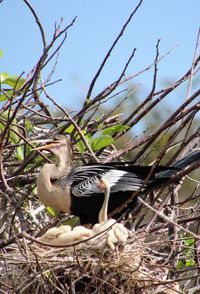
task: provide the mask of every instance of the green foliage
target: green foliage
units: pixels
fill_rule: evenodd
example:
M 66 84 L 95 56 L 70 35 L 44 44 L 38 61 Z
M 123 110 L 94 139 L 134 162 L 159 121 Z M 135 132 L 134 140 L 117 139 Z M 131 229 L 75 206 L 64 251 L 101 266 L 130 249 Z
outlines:
M 113 136 L 118 133 L 123 132 L 129 129 L 129 126 L 118 124 L 113 126 L 112 126 L 105 129 L 102 133 L 105 135 Z
M 11 144 L 15 145 L 19 143 L 20 142 L 21 138 L 18 134 L 20 133 L 20 131 L 17 125 L 18 123 L 15 117 L 12 121 L 11 125 L 9 127 L 9 135 L 8 139 Z M 11 109 L 10 111 L 6 110 L 0 114 L 0 131 L 3 131 L 5 128 L 6 123 L 8 122 L 13 113 L 13 112 Z M 31 152 L 31 148 L 27 145 L 28 146 L 22 145 L 24 146 L 20 146 L 16 147 L 15 152 L 14 151 L 15 156 L 18 160 L 23 161 L 24 159 L 24 148 L 26 148 L 26 150 L 29 154 Z M 30 134 L 33 130 L 33 126 L 31 122 L 27 119 L 25 125 L 27 134 Z
M 0 75 L 0 84 L 1 86 L 4 85 L 11 87 L 5 91 L 5 95 L 4 93 L 0 95 L 0 101 L 5 101 L 10 98 L 14 95 L 15 95 L 15 91 L 19 90 L 19 89 L 25 81 L 26 80 L 16 75 L 10 75 L 6 72 L 2 72 Z
M 80 224 L 80 220 L 79 217 L 73 216 L 75 217 L 71 217 L 66 220 L 62 221 L 62 225 L 68 225 L 72 227 L 72 228 Z M 51 207 L 47 206 L 46 209 L 50 217 L 53 218 L 57 216 L 58 216 L 59 212 Z
M 177 263 L 177 268 L 180 269 L 187 267 L 193 267 L 196 265 L 194 257 L 195 249 L 195 245 L 194 247 L 195 241 L 195 239 L 191 236 L 188 234 L 184 232 L 183 234 L 181 231 L 180 236 L 182 239 L 183 237 L 183 241 L 184 247 L 186 247 L 183 252 L 183 259 L 178 260 Z
M 91 142 L 91 146 L 94 151 L 97 151 L 108 146 L 114 142 L 114 140 L 111 136 L 102 134 L 97 137 L 92 139 Z
M 115 142 L 114 137 L 115 134 L 120 133 L 128 129 L 129 127 L 124 125 L 118 124 L 107 128 L 102 131 L 97 132 L 92 138 L 91 141 L 91 146 L 94 151 L 97 151 L 110 145 Z
M 49 216 L 53 218 L 54 217 L 58 214 L 56 210 L 51 207 L 47 206 L 46 208 L 49 215 Z
M 87 129 L 83 130 L 83 128 L 81 131 L 86 140 L 88 141 L 93 151 L 98 151 L 102 149 L 107 147 L 113 143 L 114 143 L 114 136 L 118 133 L 124 132 L 125 131 L 129 129 L 129 127 L 125 125 L 119 124 L 117 124 L 113 126 L 105 128 L 104 124 L 100 124 L 97 131 L 92 135 L 91 134 L 87 132 Z M 78 151 L 82 153 L 85 152 L 86 147 L 80 135 L 76 132 L 77 133 L 73 136 L 78 140 L 77 145 Z M 75 129 L 73 125 L 71 124 L 67 129 L 66 127 L 65 133 L 69 134 L 73 133 Z
M 80 225 L 80 221 L 79 217 L 73 216 L 75 217 L 70 218 L 63 222 L 61 223 L 64 225 L 68 225 L 72 227 L 73 228 L 78 225 Z

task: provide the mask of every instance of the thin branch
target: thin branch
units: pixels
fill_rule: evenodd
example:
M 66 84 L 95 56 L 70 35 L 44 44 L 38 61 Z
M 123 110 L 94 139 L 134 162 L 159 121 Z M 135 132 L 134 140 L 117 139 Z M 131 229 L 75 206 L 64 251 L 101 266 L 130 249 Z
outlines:
M 23 0 L 25 3 L 29 8 L 34 17 L 37 24 L 39 28 L 41 34 L 43 46 L 43 50 L 45 51 L 46 45 L 46 39 L 44 30 L 40 20 L 34 9 L 31 5 L 29 1 L 27 0 Z
M 195 49 L 193 58 L 192 62 L 191 71 L 189 82 L 188 88 L 186 94 L 186 100 L 187 100 L 190 94 L 192 87 L 193 76 L 194 76 L 195 61 L 197 57 L 198 48 L 199 44 L 200 34 L 200 28 L 198 31 L 196 45 L 195 44 Z
M 192 236 L 197 240 L 200 240 L 200 235 L 197 235 L 191 231 L 185 228 L 176 222 L 173 221 L 173 220 L 162 213 L 158 211 L 155 209 L 140 197 L 138 197 L 138 200 L 145 206 L 152 211 L 157 215 L 162 218 L 169 223 L 178 228 L 182 231 L 187 233 L 188 234 Z
M 144 0 L 140 0 L 138 4 L 125 23 L 122 29 L 113 43 L 106 55 L 101 65 L 93 79 L 90 85 L 88 92 L 86 96 L 86 100 L 84 105 L 84 107 L 86 103 L 87 105 L 89 98 L 90 100 L 91 94 L 92 92 L 95 84 L 99 76 L 112 52 L 119 40 L 122 36 L 126 28 L 133 17 L 137 11 L 138 9 L 141 5 L 143 1 Z
M 62 110 L 62 111 L 69 120 L 74 126 L 80 137 L 85 145 L 85 146 L 91 155 L 93 159 L 97 162 L 99 162 L 98 158 L 97 158 L 88 142 L 81 130 L 77 123 L 75 121 L 67 111 L 68 110 L 66 110 L 53 100 L 47 93 L 44 87 L 43 89 L 44 91 L 49 100 L 53 102 L 58 108 Z

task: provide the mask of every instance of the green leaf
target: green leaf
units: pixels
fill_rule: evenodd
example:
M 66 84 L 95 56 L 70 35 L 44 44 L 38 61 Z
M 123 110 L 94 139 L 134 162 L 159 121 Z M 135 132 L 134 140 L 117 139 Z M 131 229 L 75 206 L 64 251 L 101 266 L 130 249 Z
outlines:
M 2 72 L 0 75 L 0 84 L 5 84 L 6 79 L 9 78 L 9 74 L 5 72 Z
M 12 97 L 13 93 L 13 90 L 7 90 L 6 92 L 6 96 L 5 94 L 0 95 L 0 99 L 1 103 L 3 101 L 5 101 Z
M 80 220 L 79 217 L 75 217 L 77 216 L 70 218 L 67 220 L 63 222 L 62 223 L 62 224 L 71 226 L 73 228 L 78 225 L 80 224 Z
M 12 125 L 11 128 L 10 135 L 9 139 L 11 143 L 16 144 L 18 143 L 20 139 L 18 135 L 15 133 L 18 133 L 18 127 Z M 5 121 L 9 121 L 8 120 L 12 114 L 12 111 L 4 111 L 4 112 L 0 114 L 0 117 L 4 119 Z M 1 125 L 0 123 L 0 129 L 2 129 L 3 130 L 5 126 L 4 126 L 3 122 Z M 13 124 L 17 124 L 16 119 L 14 119 L 13 122 Z
M 5 72 L 2 72 L 0 75 L 0 84 L 4 84 L 8 85 L 13 88 L 18 89 L 22 86 L 21 85 L 25 82 L 25 79 L 21 78 L 18 77 L 20 76 L 14 75 L 12 76 Z
M 51 207 L 47 206 L 46 208 L 48 213 L 51 217 L 55 217 L 57 214 L 56 210 L 55 210 Z
M 176 264 L 177 269 L 182 269 L 184 266 L 184 264 L 182 260 L 178 260 L 177 265 Z
M 185 239 L 184 242 L 187 246 L 194 247 L 195 242 L 194 238 L 187 238 L 189 239 Z
M 37 187 L 35 186 L 32 190 L 32 194 L 35 195 L 37 195 Z
M 185 265 L 188 267 L 196 266 L 195 265 L 195 261 L 192 259 L 188 259 L 185 261 Z
M 104 130 L 103 133 L 104 135 L 108 135 L 112 136 L 117 133 L 122 132 L 130 128 L 129 127 L 129 126 L 118 124 L 113 126 L 112 126 Z
M 84 143 L 81 141 L 80 140 L 77 144 L 78 151 L 82 153 L 84 152 L 86 148 L 85 147 Z
M 33 125 L 30 120 L 26 119 L 25 124 L 27 133 L 28 132 L 29 133 L 33 131 Z
M 0 58 L 2 58 L 3 54 L 3 52 L 1 48 L 0 50 Z
M 24 159 L 24 147 L 20 146 L 18 147 L 17 147 L 16 151 L 16 155 L 17 159 L 19 159 L 21 161 L 25 160 Z
M 114 140 L 111 136 L 107 135 L 101 135 L 91 140 L 91 146 L 94 151 L 97 151 L 108 146 L 114 142 Z
M 71 134 L 74 130 L 74 126 L 72 123 L 70 126 L 66 128 L 64 132 L 68 134 Z

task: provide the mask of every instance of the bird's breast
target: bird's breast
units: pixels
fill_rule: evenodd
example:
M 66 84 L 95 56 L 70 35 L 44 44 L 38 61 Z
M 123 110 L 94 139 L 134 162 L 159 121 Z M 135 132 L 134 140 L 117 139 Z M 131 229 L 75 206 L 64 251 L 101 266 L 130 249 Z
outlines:
M 57 210 L 65 212 L 70 213 L 71 201 L 70 191 L 69 187 L 62 188 L 62 187 L 55 184 L 55 185 L 51 183 L 50 178 L 49 178 L 45 180 L 43 176 L 43 175 L 40 174 L 37 181 L 37 192 L 39 200 L 46 206 L 49 206 Z

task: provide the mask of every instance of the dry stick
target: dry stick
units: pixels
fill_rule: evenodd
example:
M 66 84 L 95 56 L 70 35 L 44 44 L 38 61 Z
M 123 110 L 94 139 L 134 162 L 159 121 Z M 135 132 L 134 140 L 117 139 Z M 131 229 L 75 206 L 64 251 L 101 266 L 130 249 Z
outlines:
M 174 293 L 181 294 L 182 294 L 182 290 L 181 292 L 177 290 L 174 289 L 173 284 L 177 280 L 171 280 L 163 281 L 163 279 L 156 278 L 156 277 L 151 275 L 151 274 L 146 273 L 146 272 L 139 269 L 137 270 L 149 280 L 151 281 L 151 284 L 147 286 L 138 286 L 134 289 L 137 291 L 138 290 L 146 289 L 150 287 L 148 286 L 158 287 L 160 285 L 165 285 L 166 288 L 164 292 L 162 291 L 156 292 L 159 293 L 171 293 L 176 294 Z M 169 290 L 171 292 L 168 292 Z M 172 284 L 171 286 L 169 285 Z M 165 292 L 166 290 L 167 292 Z
M 154 67 L 154 72 L 153 79 L 152 88 L 149 94 L 146 98 L 131 114 L 128 118 L 124 120 L 123 124 L 127 124 L 129 120 L 137 114 L 153 97 L 154 92 L 156 87 L 157 77 L 157 73 L 158 69 L 157 64 L 158 66 L 159 49 L 160 38 L 157 42 L 156 47 L 156 54 L 155 59 L 153 63 Z
M 56 49 L 58 50 L 55 54 L 56 54 L 55 61 L 52 67 L 50 72 L 49 72 L 47 77 L 44 83 L 46 86 L 47 84 L 47 83 L 51 81 L 52 78 L 55 73 L 58 62 L 59 57 L 59 49 L 61 48 L 63 43 L 64 43 L 65 39 L 64 38 L 60 45 L 59 47 L 61 47 Z M 68 35 L 66 34 L 65 34 L 66 36 Z M 44 65 L 43 67 L 45 67 Z
M 184 224 L 188 223 L 195 222 L 199 221 L 199 216 L 193 216 L 193 217 L 181 219 L 178 219 L 177 222 L 179 224 Z M 148 232 L 150 234 L 155 233 L 153 232 L 158 232 L 162 227 L 163 229 L 163 223 L 162 225 L 158 225 L 154 227 L 149 229 Z M 147 226 L 147 224 L 146 224 L 142 226 L 142 230 L 143 232 L 143 228 Z
M 132 150 L 136 148 L 137 148 L 142 145 L 150 139 L 153 135 L 153 133 L 149 133 L 151 134 L 144 135 L 143 137 L 136 140 L 132 143 L 128 143 L 127 146 L 122 149 L 118 150 L 119 151 L 114 152 L 108 156 L 107 156 L 105 161 L 103 162 L 107 163 L 113 161 L 114 159 L 124 155 L 125 154 L 126 154 Z
M 28 159 L 23 161 L 23 165 L 22 163 L 19 168 L 16 170 L 14 172 L 11 176 L 12 177 L 19 174 L 19 173 L 25 169 L 28 164 L 34 160 L 36 156 L 30 156 Z M 12 132 L 16 134 L 19 138 L 23 139 L 24 142 L 33 148 L 35 147 L 31 144 L 32 143 L 28 141 L 26 137 L 22 135 L 22 132 L 18 132 L 13 128 L 12 127 L 12 126 L 16 126 L 19 127 L 19 126 L 13 123 L 11 123 L 9 129 L 13 131 Z M 38 153 L 47 161 L 51 162 L 43 153 L 38 150 Z
M 103 95 L 103 97 L 106 97 L 111 93 L 113 88 L 118 81 L 119 79 L 118 77 L 117 81 L 114 82 L 108 86 L 101 92 L 91 101 L 84 107 L 82 109 L 74 118 L 78 118 L 82 115 L 86 113 L 84 112 L 94 103 L 93 101 L 97 102 L 101 100 Z M 126 82 L 140 75 L 146 71 L 147 71 L 153 66 L 155 66 L 155 62 L 153 62 L 144 69 L 129 77 L 124 79 L 121 82 L 120 80 L 118 85 L 121 85 Z M 159 58 L 156 63 L 158 63 L 170 53 L 174 48 L 172 48 Z M 163 90 L 159 92 L 161 93 L 165 90 Z M 157 94 L 159 94 L 158 92 Z
M 84 115 L 86 110 L 93 104 L 100 100 L 101 98 L 101 93 L 95 98 L 95 102 L 93 101 L 91 101 L 89 102 L 91 95 L 92 91 L 97 80 L 107 61 L 111 53 L 120 39 L 129 23 L 136 12 L 141 5 L 143 1 L 144 0 L 140 0 L 139 4 L 136 7 L 124 25 L 122 29 L 113 43 L 111 47 L 105 57 L 101 65 L 93 79 L 90 85 L 82 110 L 77 114 L 75 118 L 78 118 L 78 125 L 81 120 L 83 115 Z M 117 86 L 120 82 L 120 79 L 118 79 L 117 82 L 113 83 L 112 86 L 111 91 L 109 87 L 107 87 L 107 89 L 103 91 L 105 97 L 107 97 Z M 125 67 L 125 70 L 130 61 L 133 57 L 134 56 L 135 48 Z M 124 74 L 123 71 L 121 77 L 121 79 Z M 108 93 L 106 94 L 105 94 L 107 91 L 108 89 Z
M 98 100 L 101 95 L 104 99 L 105 98 L 113 92 L 117 87 L 120 83 L 120 82 L 125 74 L 126 71 L 129 65 L 135 54 L 136 48 L 134 48 L 130 56 L 121 73 L 118 79 L 108 87 L 102 92 L 93 99 L 93 101 L 94 101 Z
M 43 54 L 40 58 L 38 63 L 37 64 L 35 69 L 34 72 L 31 77 L 26 83 L 22 85 L 18 91 L 18 93 L 19 93 L 24 90 L 24 92 L 22 98 L 20 98 L 17 106 L 13 112 L 13 113 L 10 119 L 7 124 L 7 125 L 2 133 L 1 137 L 0 152 L 0 159 L 1 175 L 4 185 L 7 189 L 6 184 L 6 183 L 2 173 L 2 158 L 1 153 L 3 139 L 5 136 L 10 124 L 15 117 L 18 110 L 22 103 L 26 97 L 26 95 L 32 83 L 34 83 L 34 80 L 36 80 L 41 69 L 43 63 L 47 56 L 47 54 L 50 49 L 53 45 L 57 38 L 61 36 L 64 32 L 65 33 L 68 28 L 74 24 L 75 19 L 74 19 L 69 26 L 68 26 L 61 31 L 55 33 L 54 36 L 54 37 L 48 46 L 46 46 Z M 27 0 L 23 0 L 25 1 Z
M 81 110 L 75 117 L 79 118 L 82 115 L 86 113 L 86 109 L 88 109 L 91 105 L 97 103 L 98 101 L 100 106 L 100 101 L 104 99 L 116 88 L 116 84 L 120 85 L 133 78 L 139 75 L 148 70 L 153 66 L 154 66 L 169 54 L 173 48 L 170 50 L 165 54 L 159 58 L 143 70 L 121 81 L 119 77 L 118 80 L 111 84 L 104 90 L 95 97 L 91 102 L 86 105 L 86 107 Z M 123 72 L 125 73 L 125 71 L 123 71 L 121 75 L 120 74 L 121 78 L 123 76 Z M 154 80 L 155 78 L 157 69 L 156 71 L 155 69 Z M 165 90 L 163 90 L 159 92 L 163 92 Z M 128 63 L 131 61 L 128 61 L 127 64 L 128 66 Z M 99 107 L 97 106 L 92 106 L 95 107 Z M 112 96 L 114 97 L 116 94 Z M 110 100 L 112 98 L 111 96 Z M 135 112 L 137 113 L 136 110 Z M 124 89 L 123 91 L 125 91 Z M 158 51 L 158 48 L 157 49 Z
M 170 48 L 165 54 L 164 54 L 157 59 L 158 60 L 151 63 L 151 64 L 147 66 L 143 69 L 130 76 L 127 77 L 120 82 L 120 85 L 130 80 L 139 76 L 149 70 L 154 66 L 156 65 L 154 64 L 157 64 L 168 55 L 173 51 L 171 50 L 174 50 L 177 46 Z M 155 93 L 156 94 L 162 94 L 160 93 L 164 91 L 165 90 L 160 91 Z
M 37 64 L 33 70 L 32 69 L 33 73 L 29 79 L 28 78 L 26 83 L 25 83 L 19 88 L 18 93 L 20 93 L 25 90 L 27 86 L 30 82 L 32 83 L 38 76 L 44 64 L 46 65 L 46 63 L 44 63 L 48 55 L 49 50 L 52 48 L 57 39 L 67 31 L 67 29 L 71 27 L 74 23 L 76 18 L 74 18 L 71 23 L 62 30 L 60 31 L 55 32 L 53 38 L 49 44 L 49 45 L 46 46 L 44 51 Z M 49 59 L 48 60 L 49 62 Z
M 197 109 L 188 114 L 188 116 L 186 118 L 184 116 L 182 119 L 182 122 L 178 128 L 171 134 L 170 135 L 164 147 L 160 153 L 159 153 L 154 162 L 154 170 L 159 163 L 165 155 L 171 143 L 176 139 L 177 135 L 179 135 L 181 131 L 182 130 L 184 129 L 187 123 L 191 121 L 191 120 L 198 111 L 198 109 Z M 183 119 L 185 118 L 185 120 Z
M 112 99 L 127 90 L 122 90 L 118 92 L 105 100 L 106 97 L 102 97 L 102 100 L 104 101 L 99 100 L 98 105 L 96 105 L 92 106 L 89 110 L 86 111 L 85 111 L 84 115 L 86 115 L 88 111 L 90 111 L 94 110 L 92 114 L 84 121 L 83 128 L 87 128 L 87 133 L 91 133 L 92 132 L 92 128 L 88 128 L 88 125 L 91 125 L 91 121 L 95 114 L 99 109 L 100 105 L 107 102 L 107 101 Z M 108 120 L 111 118 L 112 121 L 112 117 L 110 117 L 117 107 L 119 107 L 123 101 L 124 101 L 129 97 L 125 97 L 121 103 L 120 101 L 118 105 L 107 114 L 103 114 L 101 119 L 100 119 L 96 122 L 96 126 L 97 126 L 102 123 L 105 125 L 106 124 L 106 120 Z M 118 115 L 113 115 L 116 117 L 121 115 L 123 114 L 116 114 Z M 96 101 L 95 102 L 96 104 Z
M 78 117 L 84 113 L 82 112 L 86 112 L 85 111 L 90 105 L 91 104 L 95 102 L 93 101 L 97 102 L 101 100 L 103 98 L 101 97 L 106 97 L 113 91 L 110 89 L 113 89 L 114 85 L 119 81 L 118 85 L 121 85 L 131 79 L 138 76 L 144 72 L 148 70 L 153 66 L 155 66 L 155 63 L 158 63 L 161 59 L 165 58 L 171 51 L 172 49 L 158 59 L 157 62 L 155 62 L 155 61 L 144 69 L 137 73 L 121 81 L 120 82 L 118 77 L 118 80 L 111 84 L 107 87 L 92 100 L 92 102 L 88 103 L 87 106 L 78 113 L 77 116 Z M 162 93 L 164 91 L 163 89 Z
M 130 120 L 129 126 L 131 127 L 136 124 L 156 105 L 162 100 L 171 92 L 176 88 L 190 77 L 191 71 L 191 67 L 183 76 L 170 87 L 163 91 L 162 90 L 162 94 L 145 109 L 133 120 L 131 122 L 131 120 L 136 113 L 135 111 L 126 119 L 124 120 L 123 124 L 127 124 Z M 194 66 L 196 67 L 200 61 L 200 55 L 195 61 Z M 157 93 L 153 94 L 156 95 L 157 95 Z
M 18 103 L 11 116 L 7 122 L 7 123 L 1 134 L 0 145 L 0 177 L 2 180 L 3 185 L 5 189 L 5 190 L 9 190 L 9 186 L 7 185 L 3 170 L 3 146 L 4 140 L 12 122 L 14 120 L 17 113 L 26 97 L 27 92 L 29 88 L 32 83 L 32 81 L 30 81 L 29 87 L 27 84 L 27 88 L 26 88 L 24 93 L 22 97 L 20 98 Z
M 158 136 L 166 129 L 172 126 L 177 122 L 183 118 L 185 116 L 194 110 L 195 111 L 196 109 L 200 109 L 200 103 L 198 103 L 191 107 L 187 109 L 185 109 L 187 105 L 188 105 L 195 99 L 200 95 L 200 89 L 199 89 L 186 101 L 166 120 L 158 130 L 154 132 L 150 139 L 147 143 L 142 149 L 136 156 L 134 160 L 137 160 L 147 149 Z
M 115 124 L 119 124 L 120 122 L 116 120 L 114 124 L 109 124 L 108 122 L 110 119 L 111 121 L 113 117 L 111 115 L 129 98 L 129 94 L 130 95 L 138 89 L 138 87 L 125 97 L 108 113 L 103 115 L 101 119 L 99 120 L 98 121 L 98 125 L 102 123 L 105 126 L 101 128 L 103 129 L 106 128 Z M 83 128 L 86 127 L 87 127 L 88 123 L 90 122 L 96 111 L 98 111 L 99 106 L 102 104 L 124 92 L 126 90 L 123 90 L 113 95 L 106 100 L 106 101 L 101 102 L 100 101 L 98 106 L 95 106 L 92 108 L 96 107 L 96 109 L 91 115 L 84 123 Z M 97 131 L 97 129 L 93 129 L 91 125 L 91 128 L 88 128 L 86 134 L 91 134 L 95 132 L 93 131 Z M 129 130 L 129 128 L 128 127 L 126 132 L 126 130 L 123 132 L 119 133 L 119 137 L 121 136 Z M 122 115 L 123 114 L 116 114 L 118 115 L 113 115 L 114 117 L 118 117 Z M 105 151 L 105 149 L 104 149 L 97 152 L 98 156 L 102 151 Z M 92 109 L 93 108 L 89 109 L 92 110 Z M 114 138 L 116 138 L 115 135 Z
M 12 97 L 9 96 L 4 89 L 1 88 L 0 91 L 2 93 L 6 96 L 7 100 L 1 108 L 0 110 L 0 114 L 3 113 L 8 110 L 11 106 L 12 104 L 13 106 L 13 101 Z M 0 85 L 1 87 L 1 82 Z
M 195 48 L 194 54 L 192 62 L 191 71 L 190 80 L 189 78 L 189 83 L 186 95 L 186 98 L 185 99 L 187 100 L 190 94 L 192 87 L 192 83 L 194 74 L 195 62 L 197 56 L 197 52 L 199 44 L 200 34 L 200 28 L 198 31 L 196 43 Z
M 185 228 L 177 223 L 173 221 L 162 213 L 160 212 L 159 212 L 151 206 L 145 201 L 140 197 L 138 197 L 138 200 L 145 206 L 156 214 L 160 217 L 162 218 L 169 223 L 183 231 L 190 235 L 194 237 L 195 239 L 200 240 L 200 235 L 197 235 L 191 231 Z
M 193 129 L 192 128 L 195 124 L 194 119 L 195 121 L 195 116 L 198 111 L 197 109 L 196 114 L 194 111 L 193 116 L 192 115 L 189 122 L 188 120 L 188 126 L 186 127 L 185 134 L 179 149 L 181 150 L 184 149 L 185 143 L 186 142 L 188 137 L 190 136 L 190 131 L 191 133 Z M 195 132 L 198 134 L 198 131 Z M 187 152 L 187 151 L 188 150 L 184 151 Z
M 48 110 L 49 115 L 47 115 L 35 110 L 36 109 L 31 108 L 28 106 L 24 104 L 21 105 L 30 112 L 32 112 L 32 113 L 37 115 L 41 118 L 43 118 L 47 120 L 51 120 L 51 122 L 52 124 L 52 120 L 58 120 L 58 118 L 52 116 L 50 112 Z M 43 107 L 42 109 L 44 112 L 45 113 L 47 112 L 45 111 L 44 111 Z
M 180 116 L 184 117 L 184 115 L 182 112 L 186 106 L 194 100 L 200 94 L 200 90 L 197 90 L 189 99 L 177 109 L 177 111 L 172 114 L 169 119 L 166 120 L 163 124 L 160 129 L 159 129 L 155 132 L 148 135 L 147 135 L 140 140 L 137 141 L 132 144 L 130 144 L 125 148 L 114 153 L 107 158 L 106 162 L 110 162 L 111 161 L 115 158 L 124 154 L 125 154 L 134 148 L 138 147 L 143 144 L 143 143 L 148 141 L 148 144 L 144 146 L 144 148 L 138 153 L 136 158 L 134 159 L 137 160 L 151 144 L 153 140 L 161 134 L 164 129 L 166 129 L 172 125 L 181 118 L 179 118 Z M 198 109 L 200 107 L 198 103 L 197 102 L 196 106 Z M 175 119 L 176 115 L 179 115 L 174 122 L 173 119 Z M 122 123 L 126 124 L 127 119 Z M 139 119 L 145 114 L 143 112 L 143 114 Z M 186 114 L 185 115 L 186 115 L 188 111 L 184 113 Z M 136 122 L 137 121 L 133 122 L 136 123 Z M 137 122 L 139 121 L 138 119 Z
M 41 34 L 43 46 L 43 59 L 42 57 L 41 62 L 38 63 L 37 68 L 37 73 L 33 82 L 33 90 L 34 90 L 38 87 L 37 86 L 39 80 L 41 69 L 41 67 L 43 63 L 47 56 L 49 48 L 48 51 L 47 49 L 45 33 L 40 20 L 38 16 L 35 11 L 31 5 L 28 0 L 23 0 L 30 10 L 33 15 L 38 26 Z M 37 101 L 37 98 L 39 98 L 37 91 L 34 91 L 33 96 Z M 40 106 L 40 103 L 39 104 Z
M 48 50 L 46 50 L 46 54 L 44 54 L 44 58 L 41 63 L 40 66 L 38 73 L 38 74 L 33 85 L 33 89 L 35 94 L 34 97 L 37 100 L 39 97 L 36 90 L 38 85 L 39 78 L 39 74 L 40 72 L 49 62 L 59 50 L 63 44 L 66 39 L 67 35 L 67 33 L 66 33 L 69 27 L 70 28 L 74 23 L 76 18 L 74 18 L 71 23 L 62 30 L 60 30 L 60 26 L 56 27 L 55 25 L 55 30 L 52 41 L 49 45 L 48 48 Z M 63 33 L 64 35 L 64 37 L 60 44 L 47 60 L 48 54 L 49 52 L 51 47 L 52 47 L 54 43 Z M 44 106 L 44 102 L 43 104 L 40 100 L 38 104 Z M 46 63 L 45 61 L 46 59 Z
M 140 0 L 139 3 L 131 14 L 128 19 L 124 25 L 122 29 L 113 43 L 111 47 L 107 53 L 101 65 L 96 74 L 91 83 L 87 94 L 86 99 L 84 106 L 87 105 L 89 99 L 90 99 L 92 91 L 97 80 L 108 59 L 109 58 L 111 53 L 115 47 L 119 40 L 123 34 L 126 28 L 134 15 L 138 9 L 141 5 L 143 1 L 144 0 Z
M 56 26 L 55 31 L 53 39 L 53 43 L 62 35 L 64 34 L 64 38 L 63 39 L 56 49 L 50 56 L 42 66 L 43 69 L 60 49 L 63 44 L 65 41 L 67 37 L 67 30 L 74 25 L 75 21 L 76 21 L 77 17 L 74 17 L 70 24 L 66 26 L 63 30 L 60 30 L 60 27 L 57 28 Z
M 15 176 L 20 174 L 30 163 L 34 161 L 37 156 L 32 154 L 33 155 L 29 155 L 29 157 L 25 159 L 21 165 L 20 165 L 18 169 L 14 171 L 14 173 L 10 176 L 11 178 Z M 14 129 L 11 128 L 11 129 L 19 138 L 23 139 L 24 142 L 34 149 L 35 148 L 27 138 L 22 135 L 22 133 L 18 132 Z M 45 155 L 45 154 L 38 150 L 37 149 L 37 153 L 47 161 L 51 163 L 53 162 L 46 156 Z M 31 171 L 30 169 L 29 172 Z
M 180 141 L 175 143 L 175 145 L 170 146 L 173 147 L 182 142 L 182 143 L 175 153 L 174 154 L 166 163 L 166 165 L 171 165 L 172 163 L 177 157 L 181 152 L 184 149 L 184 153 L 187 153 L 194 148 L 198 147 L 199 143 L 200 130 L 200 126 L 197 130 L 188 137 L 186 141 L 185 138 Z M 183 147 L 184 145 L 184 148 Z
M 138 152 L 133 161 L 137 161 L 140 156 L 144 154 L 144 153 L 147 149 L 158 136 L 166 129 L 173 125 L 177 122 L 183 118 L 188 114 L 193 111 L 195 112 L 197 107 L 198 110 L 200 108 L 200 104 L 198 104 L 198 103 L 190 108 L 183 112 L 182 111 L 185 107 L 185 103 L 189 104 L 189 100 L 187 100 L 184 104 L 179 107 L 177 111 L 170 116 L 170 118 L 166 120 L 160 128 L 156 131 L 151 133 L 144 136 L 140 139 L 130 144 L 127 144 L 127 147 L 124 148 L 113 153 L 107 157 L 105 162 L 110 162 L 114 159 L 128 153 L 130 151 L 142 145 L 146 142 L 148 142 L 147 143 L 140 152 Z M 200 89 L 198 91 L 194 93 L 192 97 L 190 97 L 190 102 L 196 98 L 200 93 Z
M 97 111 L 99 106 L 104 102 L 106 102 L 105 99 L 116 89 L 125 73 L 130 63 L 134 56 L 136 49 L 133 49 L 133 51 L 130 56 L 126 64 L 119 77 L 115 82 L 110 85 L 96 96 L 96 97 L 91 100 L 85 105 L 83 107 L 76 115 L 74 118 L 74 119 L 78 119 L 78 124 L 82 118 L 88 111 L 93 109 L 94 107 L 96 108 L 94 113 Z M 87 120 L 84 124 L 84 126 L 88 123 L 86 122 L 90 120 L 88 118 Z M 116 94 L 112 97 L 108 98 L 111 99 L 115 96 L 118 94 Z M 126 90 L 123 90 L 118 93 L 123 92 Z M 90 117 L 94 116 L 93 115 L 92 113 Z M 98 105 L 95 104 L 99 103 L 98 104 Z
M 134 56 L 136 49 L 133 49 L 133 51 L 130 56 L 125 66 L 118 79 L 112 85 L 112 86 L 107 87 L 104 91 L 99 94 L 91 101 L 90 100 L 90 104 L 87 104 L 87 108 L 93 106 L 91 105 L 95 105 L 98 101 L 99 105 L 96 106 L 97 109 L 94 111 L 96 112 L 101 103 L 102 103 L 101 100 L 106 100 L 104 99 L 109 95 L 116 89 L 125 73 L 131 61 Z M 85 121 L 83 128 L 85 127 L 92 117 L 93 117 L 94 113 Z M 107 117 L 112 113 L 115 111 L 113 109 L 112 112 L 107 115 L 106 117 Z M 81 110 L 82 114 L 86 114 L 86 108 L 83 113 Z M 118 94 L 114 94 L 113 97 L 108 98 L 111 99 Z M 80 111 L 79 114 L 76 116 L 79 117 L 80 115 Z M 97 122 L 100 123 L 101 123 L 101 121 Z M 123 92 L 124 90 L 120 91 Z M 117 105 L 116 109 L 118 107 Z M 103 101 L 105 102 L 107 101 Z
M 29 8 L 34 17 L 37 24 L 39 28 L 41 34 L 43 45 L 43 50 L 45 50 L 46 46 L 46 39 L 44 30 L 40 20 L 38 16 L 35 11 L 31 5 L 28 0 L 23 0 L 25 3 Z
M 62 30 L 60 30 L 60 24 L 57 28 L 55 25 L 55 30 L 52 42 L 52 46 L 56 40 L 63 34 L 64 34 L 64 37 L 60 44 L 58 45 L 56 49 L 44 63 L 42 64 L 41 69 L 43 69 L 50 61 L 54 56 L 60 49 L 65 41 L 67 37 L 67 30 L 74 25 L 75 22 L 77 17 L 75 17 L 68 26 L 67 26 Z
M 54 105 L 58 107 L 66 116 L 74 126 L 81 138 L 87 149 L 91 155 L 93 159 L 97 162 L 99 162 L 98 158 L 97 158 L 92 149 L 87 140 L 83 134 L 80 128 L 75 121 L 66 110 L 57 103 L 56 104 L 55 100 L 50 97 L 47 93 L 43 85 L 43 89 L 45 93 L 45 94 L 50 101 L 54 103 Z
M 112 113 L 114 113 L 118 107 L 120 107 L 124 101 L 128 99 L 130 95 L 131 95 L 138 90 L 139 86 L 138 86 L 134 88 L 126 97 L 122 99 L 122 101 L 117 104 L 112 110 L 102 117 L 102 119 L 98 121 L 98 124 L 102 123 L 112 115 Z M 117 93 L 110 97 L 109 96 L 109 100 L 128 90 L 129 89 L 125 89 Z M 97 97 L 93 99 L 93 101 L 99 96 L 99 94 Z M 122 135 L 125 133 L 122 133 L 119 137 Z M 106 98 L 107 93 L 105 96 Z M 108 101 L 107 99 L 106 102 Z M 118 137 L 114 137 L 117 138 L 118 138 Z
M 156 56 L 154 62 L 153 61 L 154 67 L 154 72 L 153 77 L 152 88 L 149 94 L 145 100 L 141 103 L 140 104 L 131 115 L 133 116 L 139 112 L 144 106 L 146 104 L 153 98 L 153 95 L 156 88 L 157 79 L 158 65 L 159 51 L 159 47 L 160 39 L 158 39 L 156 46 Z M 128 132 L 129 129 L 128 129 L 123 132 L 116 134 L 115 139 L 117 139 L 121 137 L 124 133 Z M 123 124 L 126 125 L 126 123 L 127 122 L 123 121 Z

